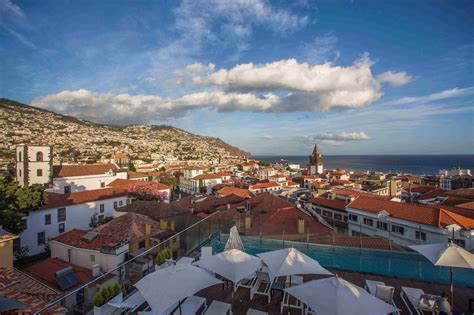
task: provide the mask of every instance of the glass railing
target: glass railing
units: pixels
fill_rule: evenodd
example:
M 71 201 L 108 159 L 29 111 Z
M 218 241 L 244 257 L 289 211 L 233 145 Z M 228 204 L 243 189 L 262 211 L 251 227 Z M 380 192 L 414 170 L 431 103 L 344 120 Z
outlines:
M 213 213 L 204 219 L 190 225 L 186 228 L 163 241 L 148 248 L 126 256 L 126 261 L 97 277 L 88 283 L 82 285 L 50 302 L 47 306 L 34 314 L 54 313 L 81 314 L 91 313 L 110 314 L 114 310 L 107 310 L 111 303 L 117 305 L 124 303 L 126 311 L 122 310 L 119 314 L 125 314 L 139 308 L 144 302 L 133 285 L 148 274 L 170 263 L 170 260 L 177 260 L 185 256 L 194 255 L 201 246 L 208 244 L 220 232 L 220 220 Z
M 348 271 L 370 273 L 390 277 L 397 277 L 446 284 L 450 283 L 449 268 L 435 266 L 425 258 L 416 252 L 393 251 L 385 250 L 318 244 L 277 239 L 272 239 L 261 237 L 241 236 L 246 252 L 250 254 L 256 254 L 284 248 L 293 247 L 315 259 L 324 267 Z M 464 269 L 453 269 L 454 284 L 471 287 L 474 287 L 474 270 Z M 221 253 L 228 238 L 228 234 L 220 234 L 219 238 L 215 238 L 212 242 L 213 250 Z

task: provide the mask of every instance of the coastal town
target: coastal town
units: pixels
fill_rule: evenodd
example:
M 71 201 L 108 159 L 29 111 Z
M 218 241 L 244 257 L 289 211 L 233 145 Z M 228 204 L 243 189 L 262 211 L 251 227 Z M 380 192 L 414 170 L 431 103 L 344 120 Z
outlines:
M 0 0 L 0 315 L 474 315 L 474 0 L 437 1 L 209 0 L 139 1 L 41 0 Z
M 316 143 L 306 165 L 265 163 L 247 158 L 238 162 L 227 162 L 180 160 L 175 157 L 154 160 L 134 158 L 126 151 L 106 154 L 91 163 L 71 163 L 58 158 L 54 146 L 22 144 L 15 146 L 12 159 L 4 159 L 2 198 L 9 198 L 8 186 L 40 191 L 43 195 L 38 203 L 15 212 L 19 220 L 11 220 L 10 209 L 2 211 L 1 248 L 1 278 L 11 284 L 0 288 L 0 297 L 13 298 L 30 312 L 40 310 L 52 300 L 91 282 L 102 275 L 107 275 L 106 281 L 87 286 L 86 291 L 55 305 L 56 310 L 72 310 L 83 312 L 92 309 L 94 292 L 121 278 L 116 269 L 133 258 L 129 273 L 145 275 L 153 271 L 164 249 L 170 259 L 176 259 L 194 252 L 201 245 L 184 232 L 201 221 L 218 222 L 220 232 L 227 233 L 230 226 L 236 226 L 245 237 L 319 245 L 398 252 L 411 251 L 408 246 L 452 242 L 470 252 L 474 252 L 474 180 L 469 170 L 455 169 L 428 176 L 405 174 L 365 173 L 324 167 L 324 155 Z M 34 294 L 27 292 L 25 288 L 33 285 L 37 288 Z M 69 282 L 60 279 L 62 274 L 73 279 Z M 202 241 L 211 242 L 212 235 L 208 234 Z

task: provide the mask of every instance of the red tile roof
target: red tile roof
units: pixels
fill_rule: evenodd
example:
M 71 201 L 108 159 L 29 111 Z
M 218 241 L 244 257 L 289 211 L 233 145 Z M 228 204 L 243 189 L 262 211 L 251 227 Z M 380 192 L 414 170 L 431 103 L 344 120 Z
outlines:
M 148 175 L 145 173 L 136 172 L 132 171 L 128 171 L 127 173 L 128 179 L 144 178 L 148 178 Z
M 378 213 L 383 210 L 389 213 L 393 217 L 436 227 L 444 227 L 451 224 L 456 223 L 463 228 L 470 228 L 471 224 L 474 226 L 473 220 L 450 211 L 429 206 L 424 206 L 388 201 L 360 196 L 346 206 L 348 208 L 365 211 L 373 213 Z
M 27 307 L 16 311 L 11 311 L 6 314 L 31 314 L 36 312 L 47 305 L 52 300 L 58 297 L 59 293 L 50 288 L 26 274 L 15 269 L 0 268 L 0 296 L 15 300 L 27 305 Z M 51 310 L 54 312 L 59 312 L 64 311 L 64 308 L 58 305 Z
M 130 189 L 138 185 L 143 185 L 143 183 L 147 183 L 146 184 L 154 187 L 155 189 L 160 190 L 166 190 L 170 189 L 170 187 L 164 184 L 156 182 L 142 181 L 131 180 L 125 179 L 116 179 L 109 184 L 108 185 L 109 187 L 126 189 Z
M 54 208 L 63 207 L 71 205 L 82 204 L 87 202 L 110 199 L 125 196 L 128 194 L 126 190 L 122 188 L 104 188 L 98 189 L 85 191 L 66 194 L 47 192 L 48 202 L 42 207 L 39 209 L 47 209 Z
M 47 258 L 25 268 L 23 271 L 42 282 L 55 289 L 59 291 L 62 290 L 58 287 L 55 275 L 56 272 L 63 269 L 67 267 L 72 267 L 80 283 L 74 287 L 81 285 L 79 284 L 84 284 L 92 280 L 92 270 L 87 268 L 75 265 L 62 260 L 58 258 Z
M 210 173 L 198 175 L 194 177 L 193 176 L 193 180 L 198 180 L 203 179 L 201 180 L 212 179 L 216 179 L 229 176 L 231 175 L 229 173 L 221 172 L 219 173 Z
M 249 190 L 254 190 L 266 188 L 280 187 L 281 185 L 275 182 L 267 182 L 265 183 L 260 183 L 253 185 L 252 184 L 249 188 Z
M 343 211 L 345 212 L 346 203 L 345 200 L 337 199 L 330 199 L 323 197 L 316 197 L 311 200 L 311 203 L 317 205 L 336 210 Z
M 446 192 L 446 190 L 440 189 L 435 189 L 425 193 L 424 192 L 421 196 L 420 194 L 419 200 L 426 200 L 435 198 L 440 196 L 444 196 Z
M 461 204 L 456 205 L 456 207 L 462 208 L 465 209 L 469 209 L 474 210 L 474 201 L 470 202 L 469 202 Z
M 225 196 L 231 195 L 233 194 L 243 198 L 250 198 L 254 195 L 251 193 L 246 189 L 236 187 L 232 186 L 225 186 L 217 191 L 217 194 Z
M 110 170 L 115 171 L 119 170 L 118 166 L 112 163 L 107 163 L 105 164 L 92 164 L 70 165 L 57 165 L 53 166 L 53 177 L 69 177 L 80 176 L 97 175 L 101 175 L 106 173 L 110 171 Z
M 98 251 L 105 247 L 110 247 L 114 248 L 118 246 L 121 242 L 114 237 L 107 236 L 98 234 L 92 241 L 86 241 L 82 239 L 87 233 L 87 231 L 76 229 L 72 229 L 60 235 L 53 239 L 55 241 L 74 247 L 78 248 L 94 250 Z
M 119 242 L 121 241 L 126 242 L 126 241 L 135 242 L 140 240 L 146 237 L 146 225 L 149 224 L 151 228 L 151 236 L 161 232 L 160 223 L 148 217 L 137 213 L 128 212 L 102 225 L 95 228 L 94 231 L 108 237 L 113 238 Z
M 458 189 L 447 192 L 446 193 L 447 196 L 462 198 L 464 198 L 474 200 L 474 188 L 461 188 L 459 189 Z

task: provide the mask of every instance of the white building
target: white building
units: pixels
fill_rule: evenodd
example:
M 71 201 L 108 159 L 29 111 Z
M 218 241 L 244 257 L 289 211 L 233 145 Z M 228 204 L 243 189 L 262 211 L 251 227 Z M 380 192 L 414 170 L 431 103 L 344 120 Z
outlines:
M 254 185 L 249 186 L 249 188 L 248 190 L 252 193 L 256 194 L 264 192 L 273 192 L 280 191 L 282 190 L 282 186 L 279 183 L 275 182 L 267 182 L 265 183 L 258 183 Z
M 437 207 L 421 206 L 359 196 L 345 207 L 348 214 L 348 228 L 349 234 L 355 236 L 359 235 L 380 236 L 387 238 L 398 244 L 406 246 L 420 244 L 443 243 L 447 242 L 452 239 L 456 243 L 461 246 L 470 251 L 474 251 L 474 219 L 466 217 L 454 212 Z
M 90 229 L 91 218 L 95 216 L 97 220 L 113 216 L 114 208 L 126 205 L 128 200 L 127 195 L 127 191 L 123 189 L 104 188 L 100 189 L 67 194 L 48 193 L 48 204 L 37 210 L 31 210 L 25 218 L 26 229 L 20 235 L 21 246 L 27 246 L 29 250 L 28 255 L 35 255 L 39 254 L 43 251 L 49 240 L 63 233 L 72 229 Z
M 53 166 L 53 188 L 49 191 L 57 193 L 68 193 L 99 189 L 104 188 L 113 181 L 117 179 L 127 179 L 127 171 L 122 171 L 115 163 L 107 163 L 105 164 L 92 164 L 70 165 L 57 165 Z
M 272 176 L 276 175 L 277 171 L 274 168 L 268 167 L 267 168 L 263 168 L 258 170 L 257 175 L 258 173 L 258 178 L 261 180 L 267 180 Z
M 458 169 L 449 170 L 443 169 L 439 170 L 439 175 L 446 176 L 471 176 L 471 171 L 470 169 L 466 169 L 456 168 Z
M 184 175 L 180 176 L 180 181 L 179 185 L 180 189 L 181 190 L 185 192 L 191 193 L 194 191 L 193 186 L 193 178 L 199 175 L 202 175 L 207 168 L 203 167 L 189 167 L 185 169 L 184 168 L 183 174 Z
M 98 265 L 103 273 L 115 269 L 121 263 L 125 261 L 125 257 L 129 250 L 129 246 L 128 242 L 120 242 L 113 238 L 92 231 L 88 232 L 77 229 L 73 229 L 50 241 L 51 258 L 57 258 L 85 268 L 92 269 Z
M 16 162 L 16 179 L 20 186 L 24 187 L 36 184 L 50 184 L 52 177 L 52 146 L 20 145 L 16 147 L 16 154 L 15 158 Z

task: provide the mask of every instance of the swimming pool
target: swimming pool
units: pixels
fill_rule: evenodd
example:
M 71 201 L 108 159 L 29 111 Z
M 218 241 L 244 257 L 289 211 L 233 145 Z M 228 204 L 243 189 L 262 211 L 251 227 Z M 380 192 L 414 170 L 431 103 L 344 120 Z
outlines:
M 417 253 L 367 249 L 361 249 L 357 248 L 303 243 L 287 241 L 277 240 L 255 237 L 241 236 L 243 242 L 247 253 L 255 255 L 259 253 L 280 249 L 284 247 L 294 247 L 317 261 L 324 267 L 351 271 L 372 273 L 380 275 L 449 284 L 449 268 L 433 266 L 426 258 Z M 471 287 L 474 287 L 474 270 L 455 268 L 453 271 L 455 284 Z M 220 240 L 217 238 L 212 241 L 214 251 L 219 252 L 223 251 L 228 235 L 224 234 L 220 234 Z

